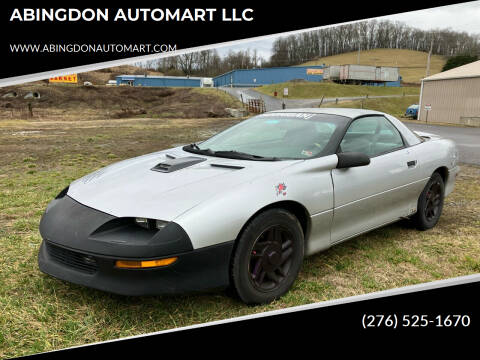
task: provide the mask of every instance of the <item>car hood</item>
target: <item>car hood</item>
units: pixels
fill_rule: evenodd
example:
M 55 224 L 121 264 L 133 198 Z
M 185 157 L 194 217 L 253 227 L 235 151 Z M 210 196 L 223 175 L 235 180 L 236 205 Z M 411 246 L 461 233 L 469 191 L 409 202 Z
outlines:
M 118 162 L 87 175 L 75 181 L 70 185 L 67 195 L 82 204 L 117 217 L 144 217 L 171 221 L 183 213 L 212 197 L 219 195 L 224 191 L 229 191 L 243 183 L 253 181 L 258 178 L 279 170 L 299 161 L 260 161 L 238 160 L 192 154 L 179 148 L 175 148 Z M 192 157 L 192 156 L 206 160 L 172 172 L 162 172 L 151 170 L 157 165 L 172 158 Z

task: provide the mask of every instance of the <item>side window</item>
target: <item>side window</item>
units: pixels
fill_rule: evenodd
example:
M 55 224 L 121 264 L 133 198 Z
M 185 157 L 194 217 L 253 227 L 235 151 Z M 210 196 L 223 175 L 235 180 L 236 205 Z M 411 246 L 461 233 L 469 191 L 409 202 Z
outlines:
M 404 145 L 402 138 L 398 130 L 384 116 L 369 116 L 353 121 L 346 133 L 340 145 L 341 152 L 361 152 L 371 157 L 377 156 L 403 147 Z
M 352 123 L 347 131 L 351 134 L 366 135 L 373 135 L 376 133 L 378 125 L 378 117 L 367 117 L 356 120 Z

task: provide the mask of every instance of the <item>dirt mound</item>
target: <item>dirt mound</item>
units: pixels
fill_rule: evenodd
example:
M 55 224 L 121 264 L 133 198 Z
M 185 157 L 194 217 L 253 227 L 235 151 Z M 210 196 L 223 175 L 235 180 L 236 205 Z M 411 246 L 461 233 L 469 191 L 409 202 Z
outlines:
M 225 117 L 229 116 L 225 109 L 230 106 L 227 99 L 216 95 L 216 92 L 209 89 L 170 88 L 128 87 L 116 87 L 65 85 L 42 84 L 32 85 L 14 86 L 2 89 L 0 93 L 0 118 L 25 117 L 26 108 L 30 114 L 29 103 L 33 111 L 33 116 L 44 117 L 66 114 L 70 117 L 102 118 L 149 117 L 176 118 L 192 118 Z M 37 99 L 24 99 L 24 95 L 32 91 L 40 93 L 41 97 Z M 17 92 L 17 97 L 2 98 L 1 96 L 10 92 Z

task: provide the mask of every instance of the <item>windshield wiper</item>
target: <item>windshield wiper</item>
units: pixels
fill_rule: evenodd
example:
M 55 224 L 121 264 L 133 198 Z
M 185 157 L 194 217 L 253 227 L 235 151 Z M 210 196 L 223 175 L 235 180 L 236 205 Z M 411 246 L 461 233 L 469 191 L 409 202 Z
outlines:
M 243 152 L 239 152 L 234 150 L 229 150 L 231 151 L 216 151 L 214 152 L 215 156 L 229 158 L 237 159 L 250 160 L 272 161 L 277 161 L 281 159 L 279 159 L 275 157 L 266 157 L 258 155 L 255 155 Z
M 214 152 L 210 149 L 200 149 L 198 145 L 196 143 L 192 143 L 192 144 L 187 145 L 182 148 L 185 152 L 186 151 L 198 154 L 207 155 L 213 156 Z
M 225 151 L 213 151 L 209 148 L 205 149 L 201 149 L 197 144 L 193 143 L 185 146 L 184 145 L 183 150 L 194 153 L 199 154 L 227 158 L 245 160 L 271 161 L 276 161 L 281 160 L 275 157 L 265 157 L 257 155 L 250 154 L 233 150 Z

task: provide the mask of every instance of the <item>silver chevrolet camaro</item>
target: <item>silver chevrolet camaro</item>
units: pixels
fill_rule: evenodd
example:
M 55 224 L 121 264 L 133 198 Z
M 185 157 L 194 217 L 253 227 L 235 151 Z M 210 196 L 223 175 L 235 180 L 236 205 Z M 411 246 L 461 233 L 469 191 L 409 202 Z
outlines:
M 112 164 L 75 181 L 50 202 L 41 220 L 40 230 L 43 240 L 39 253 L 39 270 L 58 278 L 105 291 L 127 295 L 167 294 L 222 287 L 232 288 L 242 301 L 253 304 L 269 302 L 283 295 L 292 285 L 300 269 L 304 256 L 318 252 L 368 231 L 405 218 L 410 219 L 420 231 L 435 227 L 441 215 L 444 197 L 452 191 L 458 170 L 458 154 L 454 142 L 431 134 L 412 132 L 394 116 L 370 110 L 317 108 L 274 111 L 252 117 L 202 142 L 161 151 Z

